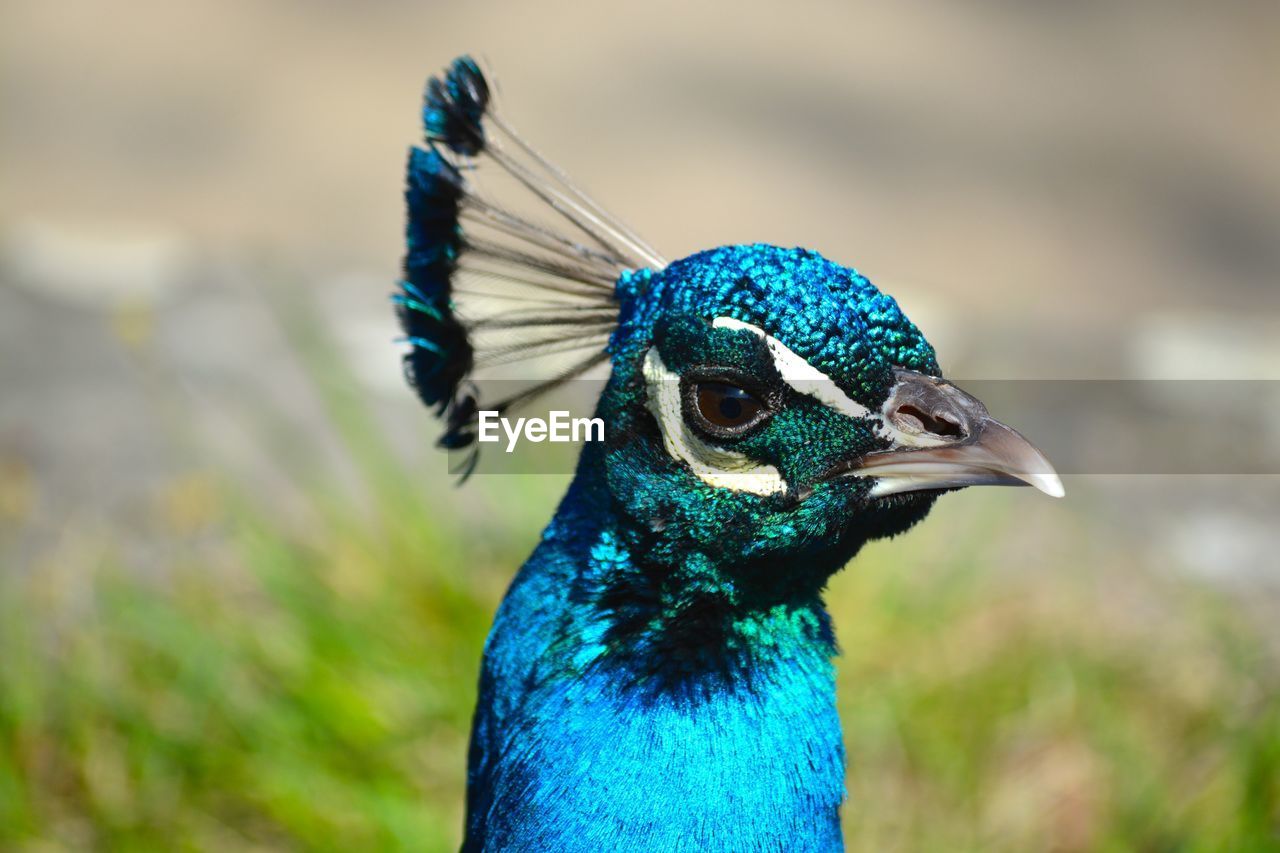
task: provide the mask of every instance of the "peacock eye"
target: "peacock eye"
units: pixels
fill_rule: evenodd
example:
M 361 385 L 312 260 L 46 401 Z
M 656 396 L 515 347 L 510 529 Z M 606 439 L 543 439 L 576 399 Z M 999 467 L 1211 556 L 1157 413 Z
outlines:
M 694 401 L 697 414 L 713 432 L 732 434 L 740 433 L 759 421 L 766 410 L 765 405 L 751 393 L 737 386 L 723 382 L 703 381 L 694 387 Z

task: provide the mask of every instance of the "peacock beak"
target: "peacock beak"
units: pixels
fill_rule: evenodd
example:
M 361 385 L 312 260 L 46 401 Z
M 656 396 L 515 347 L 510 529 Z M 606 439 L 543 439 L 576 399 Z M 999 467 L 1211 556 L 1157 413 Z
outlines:
M 1044 454 L 1014 429 L 991 417 L 981 402 L 947 381 L 911 371 L 897 370 L 893 388 L 881 411 L 882 435 L 892 441 L 892 449 L 871 453 L 837 466 L 829 476 L 874 477 L 873 498 L 910 491 L 982 485 L 1030 485 L 1055 498 L 1065 494 L 1060 478 Z

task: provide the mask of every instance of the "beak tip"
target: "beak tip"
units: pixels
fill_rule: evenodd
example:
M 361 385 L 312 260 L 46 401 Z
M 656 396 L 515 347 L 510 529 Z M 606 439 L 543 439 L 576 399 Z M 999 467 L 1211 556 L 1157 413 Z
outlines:
M 1065 495 L 1065 489 L 1060 479 L 1056 473 L 1047 473 L 1035 477 L 1031 483 L 1035 488 L 1047 495 L 1054 498 L 1063 498 Z

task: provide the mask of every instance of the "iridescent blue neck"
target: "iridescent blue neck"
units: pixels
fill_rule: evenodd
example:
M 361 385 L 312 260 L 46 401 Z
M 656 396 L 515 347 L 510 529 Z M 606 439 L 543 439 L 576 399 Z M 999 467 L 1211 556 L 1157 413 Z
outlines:
M 502 604 L 488 642 L 471 754 L 468 848 L 536 842 L 541 849 L 841 849 L 838 808 L 843 796 L 843 753 L 835 701 L 832 633 L 819 598 L 731 605 L 730 591 L 696 555 L 679 567 L 652 558 L 644 544 L 654 535 L 617 510 L 600 476 L 585 459 L 573 486 Z

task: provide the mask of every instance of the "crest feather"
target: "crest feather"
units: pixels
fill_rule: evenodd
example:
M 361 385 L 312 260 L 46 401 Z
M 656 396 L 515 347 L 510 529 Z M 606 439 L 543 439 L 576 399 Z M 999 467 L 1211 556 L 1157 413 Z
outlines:
M 530 400 L 607 360 L 606 345 L 618 319 L 617 282 L 628 270 L 664 267 L 667 261 L 589 197 L 523 139 L 495 112 L 488 80 L 474 59 L 464 55 L 427 82 L 422 113 L 426 146 L 409 150 L 405 196 L 407 209 L 406 251 L 399 291 L 393 297 L 409 349 L 404 358 L 406 376 L 423 401 L 446 422 L 441 447 L 468 451 L 463 477 L 475 466 L 476 415 L 480 409 L 503 411 Z M 494 162 L 541 211 L 554 213 L 560 227 L 545 225 L 484 194 L 476 181 L 485 162 Z M 476 380 L 506 365 L 506 379 L 517 364 L 528 385 L 498 401 L 482 401 Z

